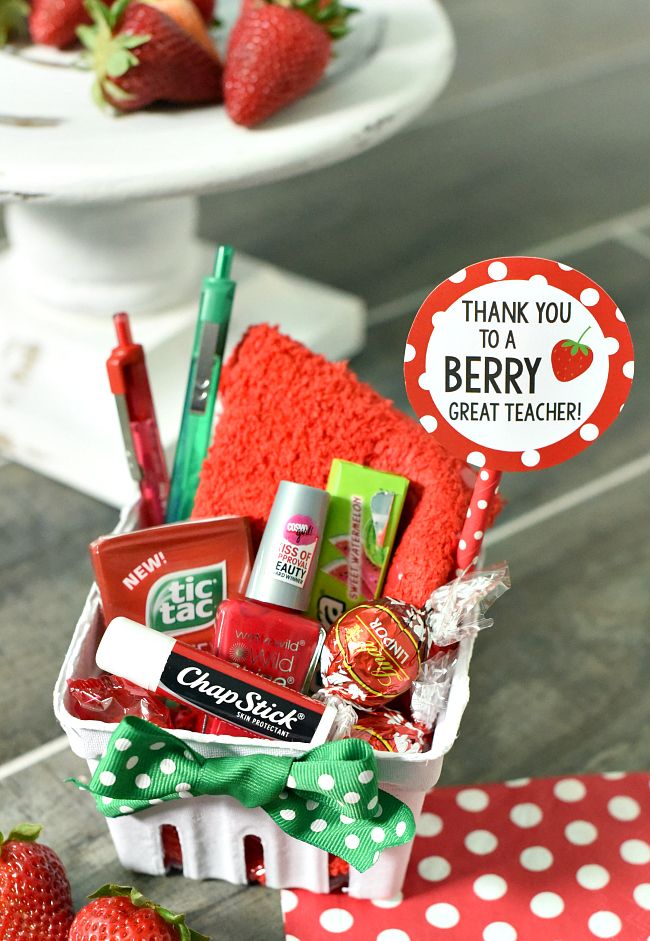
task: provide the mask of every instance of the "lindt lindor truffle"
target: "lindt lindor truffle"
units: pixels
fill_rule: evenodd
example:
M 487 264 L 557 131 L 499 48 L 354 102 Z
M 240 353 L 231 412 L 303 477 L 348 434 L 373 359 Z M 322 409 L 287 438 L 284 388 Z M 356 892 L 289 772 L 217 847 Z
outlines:
M 431 741 L 431 733 L 409 721 L 398 711 L 390 709 L 384 709 L 361 716 L 352 731 L 352 737 L 363 739 L 369 743 L 375 750 L 399 753 L 418 753 L 429 750 Z
M 324 688 L 362 708 L 368 709 L 385 704 L 408 689 L 418 674 L 421 662 L 421 654 L 426 635 L 426 628 L 421 612 L 412 605 L 385 597 L 374 603 L 360 605 L 344 614 L 333 627 L 327 637 L 321 658 L 321 671 Z

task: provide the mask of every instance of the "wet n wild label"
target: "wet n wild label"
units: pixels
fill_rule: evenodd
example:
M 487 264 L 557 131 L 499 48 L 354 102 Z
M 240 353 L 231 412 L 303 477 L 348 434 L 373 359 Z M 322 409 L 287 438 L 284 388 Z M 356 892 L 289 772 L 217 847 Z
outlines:
M 170 573 L 158 579 L 148 592 L 146 607 L 146 626 L 162 632 L 171 632 L 177 635 L 183 634 L 211 624 L 215 618 L 217 608 L 225 596 L 227 583 L 226 572 L 226 561 L 208 566 Z

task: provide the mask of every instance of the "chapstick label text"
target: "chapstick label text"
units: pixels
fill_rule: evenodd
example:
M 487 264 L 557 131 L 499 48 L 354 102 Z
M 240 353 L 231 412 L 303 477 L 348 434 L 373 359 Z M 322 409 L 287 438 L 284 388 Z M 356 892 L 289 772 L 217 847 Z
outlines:
M 255 678 L 252 673 L 249 680 L 244 670 L 241 677 L 230 675 L 191 659 L 173 650 L 165 666 L 160 682 L 160 689 L 177 699 L 195 706 L 203 711 L 248 730 L 278 740 L 301 742 L 311 742 L 322 717 L 322 710 L 298 707 L 283 696 L 283 688 L 279 685 L 277 695 L 256 688 Z

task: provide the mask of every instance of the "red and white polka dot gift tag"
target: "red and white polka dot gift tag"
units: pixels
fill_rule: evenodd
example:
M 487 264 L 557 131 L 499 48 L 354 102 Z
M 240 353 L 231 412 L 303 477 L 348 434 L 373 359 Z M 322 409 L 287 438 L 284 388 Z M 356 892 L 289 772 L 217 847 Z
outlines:
M 528 471 L 546 468 L 568 460 L 595 442 L 618 416 L 630 392 L 634 367 L 632 341 L 623 315 L 609 295 L 585 275 L 564 264 L 540 258 L 510 257 L 480 261 L 452 275 L 429 294 L 415 317 L 405 348 L 404 369 L 407 396 L 425 431 L 436 435 L 451 453 L 482 470 L 482 494 L 476 495 L 459 549 L 459 568 L 471 562 L 480 547 L 486 515 L 478 501 L 488 507 L 502 471 Z
M 482 787 L 436 789 L 426 798 L 402 895 L 395 900 L 371 902 L 350 899 L 345 895 L 315 895 L 304 890 L 283 891 L 281 899 L 288 941 L 428 941 L 433 937 L 453 941 L 648 941 L 650 937 L 650 817 L 648 801 L 650 778 L 647 774 L 611 774 L 540 780 L 526 779 Z
M 546 259 L 521 257 L 485 260 L 456 273 L 434 289 L 421 306 L 409 334 L 405 354 L 405 378 L 408 397 L 426 432 L 434 432 L 450 451 L 475 466 L 504 471 L 524 471 L 552 466 L 568 459 L 590 445 L 616 419 L 629 393 L 633 374 L 633 345 L 623 316 L 607 293 L 581 272 Z

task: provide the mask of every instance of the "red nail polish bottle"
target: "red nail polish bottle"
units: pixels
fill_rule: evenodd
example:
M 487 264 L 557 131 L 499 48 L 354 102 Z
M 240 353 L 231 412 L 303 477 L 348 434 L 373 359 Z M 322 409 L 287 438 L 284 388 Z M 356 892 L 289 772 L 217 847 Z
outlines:
M 222 602 L 216 614 L 216 654 L 251 671 L 265 676 L 283 685 L 302 691 L 309 688 L 325 635 L 323 627 L 301 614 L 309 604 L 329 498 L 325 491 L 303 485 L 282 481 L 279 487 L 244 597 L 232 597 Z

